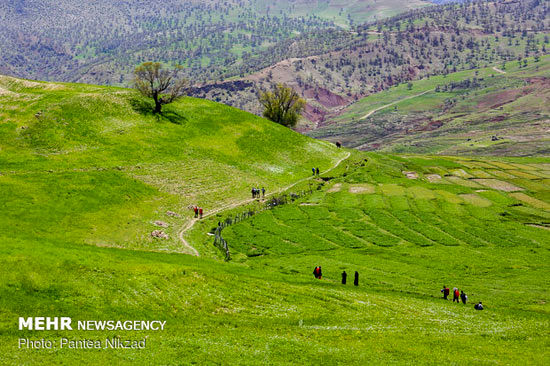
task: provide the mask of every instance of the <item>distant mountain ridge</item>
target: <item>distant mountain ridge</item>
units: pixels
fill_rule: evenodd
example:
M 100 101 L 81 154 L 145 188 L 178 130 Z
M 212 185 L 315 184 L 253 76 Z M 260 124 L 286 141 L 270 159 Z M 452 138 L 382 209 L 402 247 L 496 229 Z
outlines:
M 73 81 L 117 85 L 128 85 L 134 65 L 150 60 L 184 64 L 190 78 L 199 81 L 220 80 L 230 76 L 235 65 L 244 62 L 251 56 L 281 41 L 314 31 L 343 28 L 393 15 L 406 10 L 429 5 L 425 0 L 391 0 L 382 2 L 375 0 L 353 0 L 342 4 L 334 0 L 323 1 L 311 0 L 266 2 L 262 0 L 177 0 L 155 1 L 131 0 L 97 0 L 93 2 L 77 2 L 69 0 L 19 0 L 0 3 L 0 48 L 0 64 L 7 64 L 6 72 L 16 76 L 44 80 Z

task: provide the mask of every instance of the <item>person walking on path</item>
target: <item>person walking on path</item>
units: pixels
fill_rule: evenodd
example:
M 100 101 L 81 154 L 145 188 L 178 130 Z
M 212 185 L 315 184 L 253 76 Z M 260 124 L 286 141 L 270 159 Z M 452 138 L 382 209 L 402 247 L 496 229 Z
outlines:
M 265 198 L 265 191 L 266 191 L 264 187 L 263 186 L 261 190 L 262 192 L 262 198 Z
M 315 168 L 312 168 L 313 177 L 314 175 L 315 177 L 315 172 L 316 172 Z
M 358 286 L 359 284 L 359 275 L 358 271 L 355 271 L 354 284 L 354 286 Z
M 194 206 L 194 217 L 197 218 L 198 216 L 198 207 L 196 206 Z
M 461 291 L 460 297 L 463 304 L 466 304 L 467 300 L 467 295 L 463 292 L 465 291 Z
M 316 175 L 319 176 L 319 172 L 320 174 L 319 168 L 316 168 Z
M 342 273 L 342 284 L 345 285 L 347 281 L 347 274 L 344 270 Z
M 199 214 L 201 220 L 203 217 L 203 208 L 199 208 Z
M 442 288 L 441 293 L 443 293 L 443 299 L 447 300 L 450 292 L 449 288 L 445 286 L 443 286 L 443 290 Z
M 456 288 L 453 288 L 453 304 L 456 301 L 458 304 L 460 301 L 460 293 L 458 289 L 458 288 L 454 287 Z

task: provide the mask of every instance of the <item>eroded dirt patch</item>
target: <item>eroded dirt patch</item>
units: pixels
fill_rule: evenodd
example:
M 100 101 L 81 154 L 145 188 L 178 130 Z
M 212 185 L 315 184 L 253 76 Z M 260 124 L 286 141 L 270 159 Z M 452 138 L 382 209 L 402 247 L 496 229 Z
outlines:
M 425 175 L 426 179 L 430 182 L 434 183 L 441 182 L 442 178 L 439 174 L 427 174 L 429 175 Z
M 403 174 L 409 179 L 418 179 L 418 174 L 416 172 L 412 171 L 402 171 Z
M 332 193 L 339 192 L 341 189 L 342 184 L 340 183 L 336 183 L 335 185 L 330 188 L 327 192 L 328 193 Z
M 364 184 L 362 185 L 354 185 L 350 186 L 349 191 L 350 193 L 355 194 L 371 194 L 375 193 L 375 187 L 371 185 L 368 185 Z
M 508 192 L 522 191 L 523 189 L 513 185 L 513 184 L 503 181 L 495 179 L 474 179 L 472 180 L 484 186 L 497 190 Z

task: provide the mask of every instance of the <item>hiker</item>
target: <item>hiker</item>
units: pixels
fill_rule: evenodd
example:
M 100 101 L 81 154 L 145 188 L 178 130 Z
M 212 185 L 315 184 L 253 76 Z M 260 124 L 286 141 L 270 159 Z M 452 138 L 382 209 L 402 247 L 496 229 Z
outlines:
M 315 168 L 312 168 L 313 176 L 315 176 L 315 172 L 316 172 Z
M 342 284 L 345 285 L 347 280 L 347 274 L 344 270 L 342 273 Z
M 448 298 L 448 296 L 450 292 L 449 288 L 444 285 L 442 290 L 439 292 L 443 293 L 443 299 L 447 300 Z
M 203 217 L 203 208 L 199 208 L 199 214 L 201 220 Z
M 319 172 L 319 168 L 316 168 L 316 174 L 318 177 L 320 170 Z
M 197 218 L 198 216 L 198 207 L 196 206 L 194 206 L 194 217 Z
M 319 276 L 320 268 L 317 266 L 316 266 L 313 272 L 313 273 L 316 279 L 317 278 L 318 280 Z
M 252 194 L 252 198 L 255 198 L 255 188 L 253 187 L 251 192 Z
M 263 186 L 261 190 L 262 192 L 262 198 L 265 198 L 265 191 L 266 191 L 264 187 Z
M 460 302 L 459 297 L 460 299 L 460 294 L 458 288 L 454 287 L 456 288 L 453 288 L 453 304 L 456 301 L 458 303 Z
M 341 143 L 340 142 L 336 142 L 336 146 L 337 148 L 341 148 Z
M 466 304 L 467 300 L 467 295 L 463 292 L 465 291 L 461 291 L 460 297 L 463 304 Z
M 358 271 L 355 271 L 354 284 L 356 286 L 358 286 L 359 282 L 359 275 Z
M 474 305 L 474 309 L 478 310 L 482 310 L 484 309 L 482 303 L 482 302 L 477 303 L 479 304 Z

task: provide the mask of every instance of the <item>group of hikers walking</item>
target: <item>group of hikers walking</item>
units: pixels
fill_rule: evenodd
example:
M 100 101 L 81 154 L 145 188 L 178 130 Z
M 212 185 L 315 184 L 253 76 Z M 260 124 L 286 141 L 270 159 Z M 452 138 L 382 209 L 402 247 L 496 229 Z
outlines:
M 464 292 L 463 290 L 459 291 L 457 287 L 453 288 L 453 304 L 454 302 L 466 304 L 468 297 Z M 443 287 L 440 292 L 443 294 L 443 298 L 444 300 L 448 300 L 448 296 L 450 295 L 450 290 L 447 286 L 443 286 Z M 483 306 L 481 301 L 473 307 L 477 310 L 483 310 Z
M 202 220 L 203 214 L 203 208 L 196 206 L 193 207 L 194 212 L 194 216 L 195 218 L 199 218 L 199 216 Z
M 316 279 L 322 279 L 322 267 L 317 265 L 314 269 L 313 273 Z M 359 285 L 359 275 L 358 271 L 355 271 L 354 283 L 355 287 Z M 342 279 L 341 283 L 345 285 L 347 282 L 347 275 L 346 271 L 342 271 Z
M 320 172 L 319 168 L 318 167 L 316 168 L 312 168 L 313 177 L 314 176 L 319 176 Z
M 266 191 L 264 187 L 261 188 L 261 189 L 253 187 L 251 191 L 252 195 L 252 198 L 260 198 L 260 193 L 261 195 L 261 197 L 264 198 L 265 196 L 265 191 Z

